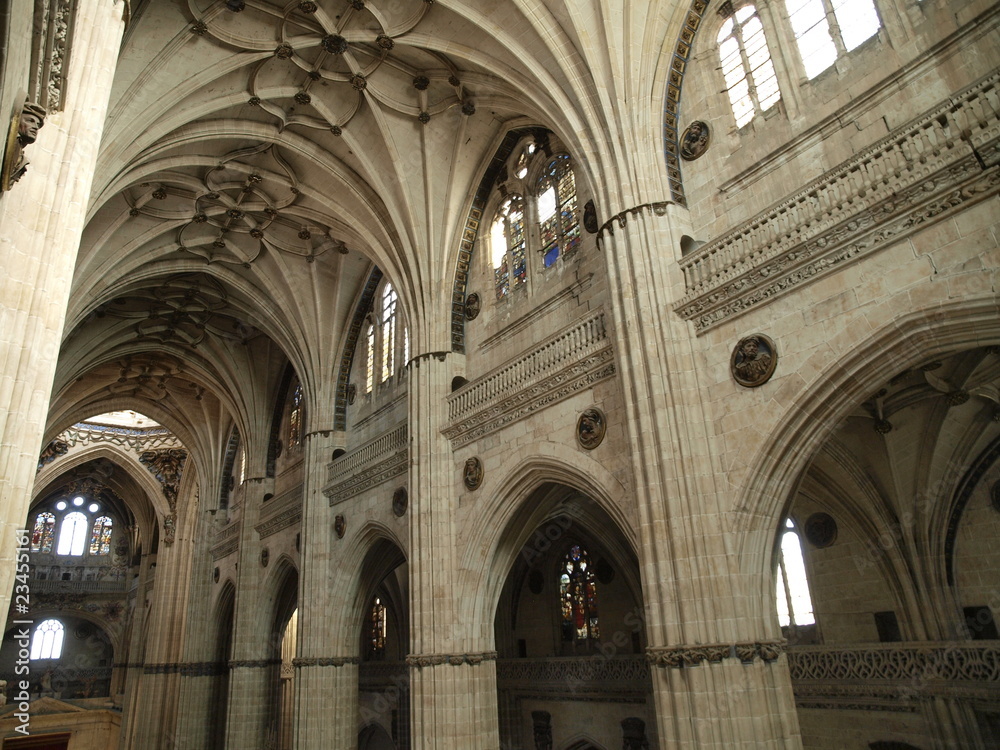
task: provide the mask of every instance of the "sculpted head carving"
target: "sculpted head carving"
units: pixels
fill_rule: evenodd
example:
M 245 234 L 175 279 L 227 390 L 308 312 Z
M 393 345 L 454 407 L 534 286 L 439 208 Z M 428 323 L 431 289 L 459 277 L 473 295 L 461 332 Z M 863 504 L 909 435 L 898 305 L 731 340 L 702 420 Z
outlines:
M 47 113 L 44 108 L 31 102 L 25 102 L 18 120 L 18 133 L 17 137 L 20 144 L 23 146 L 36 142 L 39 129 L 43 126 L 45 117 Z

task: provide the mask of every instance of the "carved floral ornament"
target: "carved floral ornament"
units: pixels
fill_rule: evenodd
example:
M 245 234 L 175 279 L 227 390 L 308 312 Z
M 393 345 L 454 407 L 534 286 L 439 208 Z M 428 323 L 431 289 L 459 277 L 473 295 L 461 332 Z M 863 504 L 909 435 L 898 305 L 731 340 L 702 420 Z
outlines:
M 341 135 L 368 99 L 426 125 L 435 116 L 456 105 L 466 117 L 476 113 L 473 92 L 463 83 L 460 69 L 443 53 L 415 47 L 408 41 L 433 7 L 433 1 L 411 2 L 321 0 L 284 4 L 284 11 L 244 4 L 225 13 L 219 3 L 202 1 L 203 15 L 190 28 L 198 36 L 211 36 L 225 44 L 256 55 L 268 48 L 273 54 L 256 64 L 249 75 L 247 102 L 278 119 L 282 129 L 293 124 Z
M 295 173 L 274 144 L 266 143 L 228 153 L 217 165 L 197 175 L 174 175 L 158 182 L 145 182 L 130 187 L 124 194 L 131 217 L 144 216 L 179 226 L 176 237 L 178 249 L 209 261 L 249 267 L 265 251 L 277 252 L 302 258 L 310 262 L 332 250 L 345 255 L 348 251 L 345 243 L 334 236 L 331 227 L 318 221 L 314 212 L 302 206 L 302 196 Z

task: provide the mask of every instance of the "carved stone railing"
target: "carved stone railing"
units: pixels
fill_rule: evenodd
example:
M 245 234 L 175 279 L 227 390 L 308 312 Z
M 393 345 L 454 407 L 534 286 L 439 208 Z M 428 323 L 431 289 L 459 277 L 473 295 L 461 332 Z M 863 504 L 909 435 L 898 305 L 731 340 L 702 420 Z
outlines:
M 797 702 L 800 706 L 832 708 L 860 708 L 879 710 L 915 711 L 920 698 L 947 697 L 995 701 L 1000 699 L 1000 641 L 977 646 L 970 643 L 913 642 L 909 643 L 866 644 L 850 646 L 818 646 L 790 647 L 787 652 L 790 671 Z
M 219 560 L 231 554 L 238 549 L 239 543 L 239 535 L 241 524 L 234 522 L 228 525 L 216 533 L 215 540 L 210 550 L 213 560 Z
M 404 423 L 381 435 L 331 463 L 328 468 L 328 485 L 323 492 L 330 500 L 331 505 L 341 502 L 406 471 L 408 458 L 408 426 Z
M 458 447 L 491 433 L 544 407 L 568 397 L 615 373 L 614 359 L 603 312 L 599 312 L 555 335 L 527 353 L 517 357 L 461 388 L 448 398 L 450 425 L 442 432 Z
M 597 655 L 585 657 L 526 659 L 502 659 L 497 661 L 497 679 L 498 689 L 550 693 L 608 693 L 618 695 L 635 694 L 645 694 L 651 691 L 651 683 L 649 665 L 644 655 L 612 657 L 608 658 Z
M 1000 107 L 1000 73 L 994 73 L 884 138 L 800 190 L 717 239 L 708 242 L 680 261 L 686 294 L 673 308 L 702 332 L 817 277 L 852 262 L 962 208 L 986 198 L 1000 190 Z

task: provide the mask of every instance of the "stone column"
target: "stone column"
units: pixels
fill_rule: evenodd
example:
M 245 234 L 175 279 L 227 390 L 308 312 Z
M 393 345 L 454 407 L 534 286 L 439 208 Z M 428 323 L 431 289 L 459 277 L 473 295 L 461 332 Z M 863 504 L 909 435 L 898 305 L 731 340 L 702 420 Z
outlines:
M 0 534 L 0 603 L 5 611 L 13 584 L 16 529 L 24 523 L 40 451 L 77 251 L 84 225 L 123 29 L 123 3 L 112 0 L 78 0 L 74 21 L 74 40 L 65 87 L 64 111 L 48 114 L 35 142 L 27 148 L 28 171 L 10 191 L 0 195 L 0 416 L 0 507 L 3 513 Z M 6 136 L 8 112 L 2 112 L 3 131 Z
M 350 622 L 350 581 L 337 574 L 340 568 L 332 557 L 332 515 L 328 500 L 322 491 L 327 479 L 327 468 L 337 443 L 333 431 L 309 432 L 305 441 L 304 495 L 301 528 L 301 551 L 298 651 L 295 661 L 295 747 L 300 750 L 324 750 L 335 747 L 348 749 L 356 746 L 358 731 L 358 640 Z
M 455 482 L 463 467 L 455 465 L 449 441 L 440 433 L 447 419 L 446 397 L 450 390 L 452 371 L 449 359 L 458 355 L 447 353 L 428 353 L 415 358 L 410 365 L 409 380 L 410 478 L 410 551 L 411 653 L 408 657 L 411 683 L 412 750 L 444 750 L 453 748 L 493 750 L 499 746 L 496 680 L 496 663 L 491 624 L 461 622 L 458 617 L 458 599 L 462 595 L 456 548 L 456 530 L 453 520 L 457 502 Z
M 676 264 L 680 234 L 686 230 L 687 212 L 662 202 L 643 205 L 612 218 L 601 230 L 597 241 L 607 260 L 625 408 L 623 414 L 632 451 L 634 485 L 639 514 L 640 560 L 646 609 L 646 628 L 660 741 L 665 748 L 780 748 L 801 746 L 785 651 L 770 622 L 753 618 L 747 602 L 756 595 L 754 579 L 738 569 L 735 541 L 725 517 L 732 500 L 713 464 L 714 451 L 696 375 L 696 345 L 691 327 L 672 313 L 670 305 L 683 287 Z
M 261 545 L 252 520 L 258 513 L 265 493 L 272 490 L 273 480 L 248 479 L 243 508 L 243 525 L 241 530 L 233 634 L 230 667 L 226 748 L 263 748 L 272 707 L 278 696 L 274 695 L 279 644 L 272 642 L 273 609 L 265 609 L 260 560 Z

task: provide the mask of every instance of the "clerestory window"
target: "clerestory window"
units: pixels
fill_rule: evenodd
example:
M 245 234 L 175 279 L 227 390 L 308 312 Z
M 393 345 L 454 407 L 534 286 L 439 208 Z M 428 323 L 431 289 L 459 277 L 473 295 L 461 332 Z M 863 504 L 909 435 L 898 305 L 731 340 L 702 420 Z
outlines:
M 791 519 L 788 519 L 781 534 L 776 575 L 776 598 L 779 623 L 781 627 L 809 625 L 814 624 L 815 620 L 809 588 L 800 538 Z
M 738 127 L 742 127 L 751 121 L 756 114 L 765 112 L 775 105 L 781 97 L 773 64 L 761 21 L 754 5 L 743 5 L 725 20 L 717 36 L 717 40 L 723 75 L 732 110 Z
M 562 620 L 562 640 L 567 641 L 583 641 L 591 639 L 597 640 L 600 636 L 599 626 L 596 577 L 586 549 L 579 545 L 573 545 L 564 556 L 559 577 L 559 595 Z
M 831 66 L 838 56 L 851 51 L 876 34 L 882 26 L 874 0 L 786 0 L 786 7 L 807 78 L 812 79 Z
M 47 619 L 40 623 L 36 628 L 32 636 L 30 655 L 30 660 L 51 659 L 60 659 L 65 632 L 63 624 L 55 619 Z

